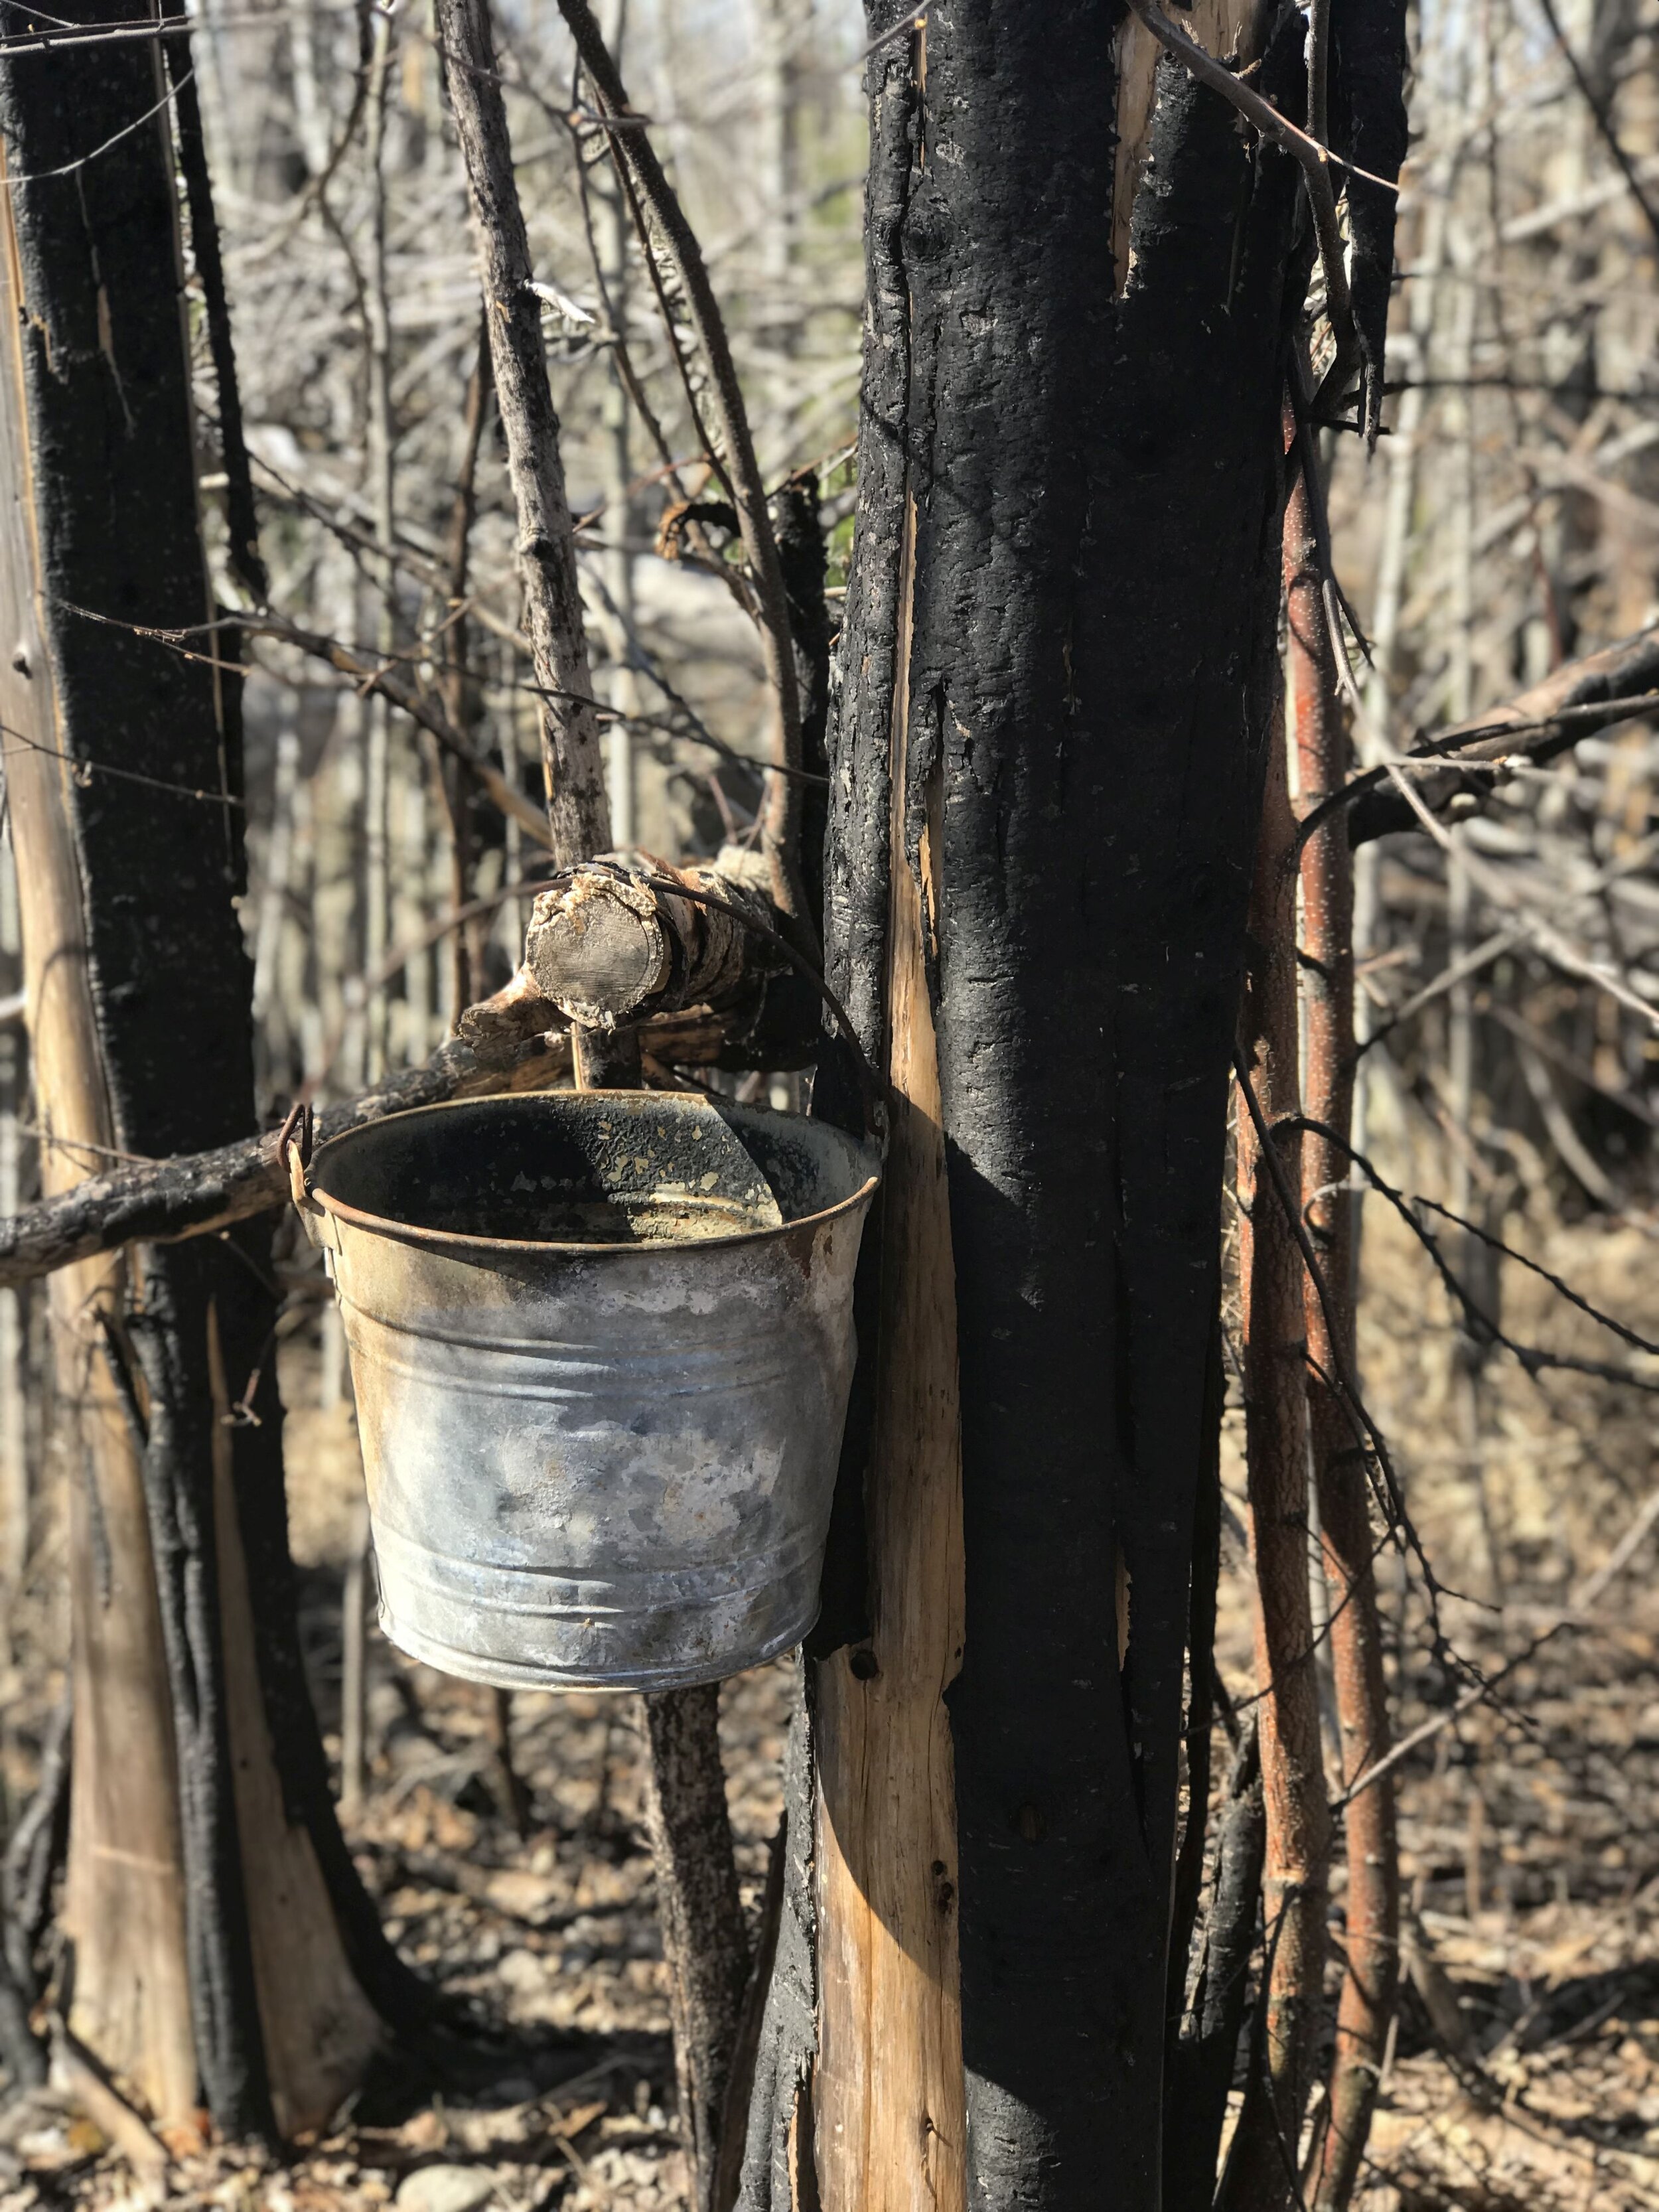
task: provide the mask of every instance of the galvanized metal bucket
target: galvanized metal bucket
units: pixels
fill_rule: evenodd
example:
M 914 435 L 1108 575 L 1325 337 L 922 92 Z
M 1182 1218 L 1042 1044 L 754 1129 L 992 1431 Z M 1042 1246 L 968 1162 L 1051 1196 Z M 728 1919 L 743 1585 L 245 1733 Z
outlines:
M 878 1176 L 875 1154 L 825 1124 L 687 1093 L 556 1091 L 450 1103 L 389 1117 L 322 1146 L 307 1180 L 307 1227 L 325 1249 L 344 1316 L 387 1636 L 405 1652 L 464 1678 L 513 1686 L 653 1690 L 720 1679 L 789 1648 L 811 1626 L 854 1356 L 851 1285 L 863 1224 Z

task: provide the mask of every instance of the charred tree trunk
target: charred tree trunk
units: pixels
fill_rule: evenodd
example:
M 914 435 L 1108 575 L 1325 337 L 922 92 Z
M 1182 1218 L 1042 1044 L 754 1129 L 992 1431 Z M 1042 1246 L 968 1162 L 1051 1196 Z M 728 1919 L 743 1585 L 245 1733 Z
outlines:
M 817 1869 L 791 1889 L 785 1923 L 812 1940 L 780 1951 L 750 2128 L 744 2204 L 920 2204 L 1033 2208 L 1159 2204 L 1166 1962 L 1195 1498 L 1203 1464 L 1227 1089 L 1262 769 L 1273 719 L 1285 343 L 1308 263 L 1289 164 L 1242 137 L 1231 108 L 1093 0 L 1022 12 L 969 1 L 907 36 L 900 5 L 874 8 L 868 301 L 857 530 L 832 735 L 825 933 L 832 979 L 901 1093 L 881 1219 L 879 1318 L 947 1310 L 945 1347 L 899 1339 L 876 1358 L 872 1427 L 851 1431 L 842 1480 L 861 1492 L 866 1589 L 826 1588 L 833 1653 L 817 1666 Z M 915 1729 L 932 1760 L 861 1807 L 872 1701 L 895 1648 L 904 1656 L 888 1726 Z M 1286 113 L 1301 112 L 1301 20 L 1270 10 L 1246 59 Z M 908 1590 L 930 1636 L 949 1618 L 951 1527 L 960 1510 L 962 1628 L 942 1648 L 907 1647 L 886 1608 Z M 889 1366 L 934 1398 L 919 1442 L 890 1425 L 879 1383 Z M 1215 5 L 1192 18 L 1212 52 L 1237 52 L 1255 26 Z M 856 2197 L 841 2144 L 852 2129 L 869 2148 Z M 881 2013 L 857 2000 L 890 1958 Z
M 137 635 L 133 625 L 189 626 L 210 617 L 197 493 L 172 154 L 155 48 L 106 45 L 17 58 L 0 65 L 0 113 L 8 151 L 6 578 L 15 628 L 3 680 L 33 1023 L 53 1182 L 72 1182 L 114 1150 L 152 1158 L 224 1144 L 253 1127 L 249 971 L 234 902 L 244 883 L 238 697 L 228 676 Z M 281 1419 L 270 1353 L 276 1319 L 268 1227 L 250 1222 L 191 1249 L 149 1248 L 66 1272 L 56 1311 L 64 1402 L 79 1405 L 72 1559 L 76 1711 L 66 1929 L 75 1945 L 74 2031 L 169 2123 L 191 2119 L 201 2100 L 227 2134 L 267 2134 L 321 2118 L 355 2081 L 380 2030 L 346 1955 L 389 1980 L 388 1960 L 334 1827 L 316 1724 L 302 1686 L 282 1507 Z M 114 21 L 111 7 L 90 6 L 77 21 Z

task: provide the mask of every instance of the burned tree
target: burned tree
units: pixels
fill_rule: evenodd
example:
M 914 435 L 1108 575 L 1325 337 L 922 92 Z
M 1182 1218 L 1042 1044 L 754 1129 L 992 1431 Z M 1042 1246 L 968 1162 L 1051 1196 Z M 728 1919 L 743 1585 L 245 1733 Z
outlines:
M 248 967 L 234 908 L 244 873 L 235 639 L 189 657 L 145 633 L 209 622 L 172 146 L 155 44 L 88 44 L 0 62 L 8 229 L 3 585 L 10 627 L 3 672 L 9 798 L 21 894 L 28 1009 L 49 1192 L 112 1162 L 226 1144 L 253 1128 Z M 54 1281 L 54 1336 L 73 1492 L 74 1764 L 64 1925 L 75 1961 L 66 2027 L 165 2124 L 191 2126 L 201 2104 L 227 2134 L 266 2136 L 322 2118 L 355 2082 L 381 2032 L 374 2006 L 417 2015 L 424 1996 L 387 1951 L 336 1827 L 321 1743 L 301 1669 L 283 1499 L 269 1226 L 248 1220 L 211 1240 L 87 1261 Z M 94 31 L 115 14 L 94 6 L 76 19 Z
M 817 1674 L 817 1813 L 793 1796 L 796 1948 L 780 1954 L 743 2201 L 800 2204 L 809 2133 L 823 2204 L 939 2203 L 1056 2207 L 1159 2202 L 1160 2074 L 1188 1601 L 1218 1250 L 1216 1204 L 1263 763 L 1274 726 L 1284 386 L 1308 268 L 1321 249 L 1339 362 L 1328 407 L 1358 373 L 1374 421 L 1389 267 L 1388 193 L 1356 213 L 1355 284 L 1329 252 L 1336 223 L 1272 140 L 1315 106 L 1296 13 L 1133 21 L 1083 4 L 1014 16 L 970 5 L 915 31 L 900 10 L 875 11 L 868 313 L 855 560 L 842 641 L 827 915 L 833 975 L 901 1095 L 884 1199 L 874 1417 L 847 1478 L 862 1491 L 869 1545 L 864 1601 L 831 1625 Z M 1331 93 L 1341 143 L 1399 161 L 1400 23 L 1345 11 Z M 1188 34 L 1220 59 L 1194 82 Z M 1255 101 L 1264 135 L 1242 131 L 1237 109 Z

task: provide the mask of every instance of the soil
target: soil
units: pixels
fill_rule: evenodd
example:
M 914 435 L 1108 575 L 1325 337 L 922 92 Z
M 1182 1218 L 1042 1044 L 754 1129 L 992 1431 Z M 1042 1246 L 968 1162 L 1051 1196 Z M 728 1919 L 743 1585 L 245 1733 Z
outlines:
M 1650 1539 L 1589 1616 L 1571 1612 L 1571 1595 L 1629 1528 L 1653 1485 L 1650 1402 L 1641 1392 L 1565 1371 L 1531 1380 L 1498 1355 L 1471 1380 L 1426 1261 L 1378 1206 L 1365 1217 L 1370 1297 L 1361 1351 L 1371 1406 L 1390 1436 L 1425 1550 L 1448 1585 L 1442 1624 L 1462 1666 L 1492 1670 L 1568 1616 L 1500 1688 L 1412 1754 L 1402 1772 L 1402 1834 L 1412 1969 L 1358 2203 L 1368 2212 L 1659 2212 L 1659 1613 Z M 139 2174 L 59 2092 L 0 2105 L 0 2212 L 222 2206 L 236 2212 L 447 2212 L 665 2208 L 685 2203 L 685 2166 L 676 2134 L 666 1992 L 640 1804 L 640 1722 L 633 1698 L 516 1693 L 510 1702 L 510 1753 L 528 1808 L 517 1832 L 494 1694 L 403 1660 L 376 1635 L 371 1641 L 370 1787 L 349 1838 L 398 1948 L 457 2004 L 464 2027 L 442 2075 L 387 2063 L 328 2130 L 280 2164 L 210 2146 Z M 326 1729 L 337 1723 L 340 1590 L 362 1506 L 349 1404 L 325 1410 L 314 1328 L 283 1347 L 295 1547 L 302 1568 L 307 1650 Z M 746 1905 L 756 1911 L 780 1806 L 778 1768 L 795 1673 L 782 1661 L 726 1686 L 721 1725 Z M 1648 1224 L 1564 1226 L 1522 1215 L 1505 1233 L 1636 1329 L 1659 1334 Z M 5 1691 L 7 1793 L 23 1794 L 62 1654 L 58 1534 L 49 1514 Z M 1433 1646 L 1420 1580 L 1385 1557 L 1382 1574 L 1397 1642 L 1400 1727 L 1443 1711 L 1471 1677 Z M 1534 1277 L 1507 1268 L 1505 1323 L 1516 1336 L 1605 1359 L 1608 1338 Z M 1231 1510 L 1218 1657 L 1235 1696 L 1250 1693 L 1236 1411 L 1224 1474 Z

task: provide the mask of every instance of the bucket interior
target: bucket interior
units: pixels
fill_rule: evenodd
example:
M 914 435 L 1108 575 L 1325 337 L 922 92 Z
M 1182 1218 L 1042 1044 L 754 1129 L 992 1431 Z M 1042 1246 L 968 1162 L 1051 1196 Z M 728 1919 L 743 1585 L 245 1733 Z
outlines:
M 761 1231 L 823 1211 L 851 1198 L 870 1179 L 874 1164 L 850 1139 L 824 1124 L 710 1097 L 675 1093 L 556 1091 L 451 1103 L 393 1116 L 334 1140 L 318 1154 L 313 1183 L 319 1194 L 360 1212 L 416 1230 L 500 1241 L 615 1245 L 676 1243 Z

